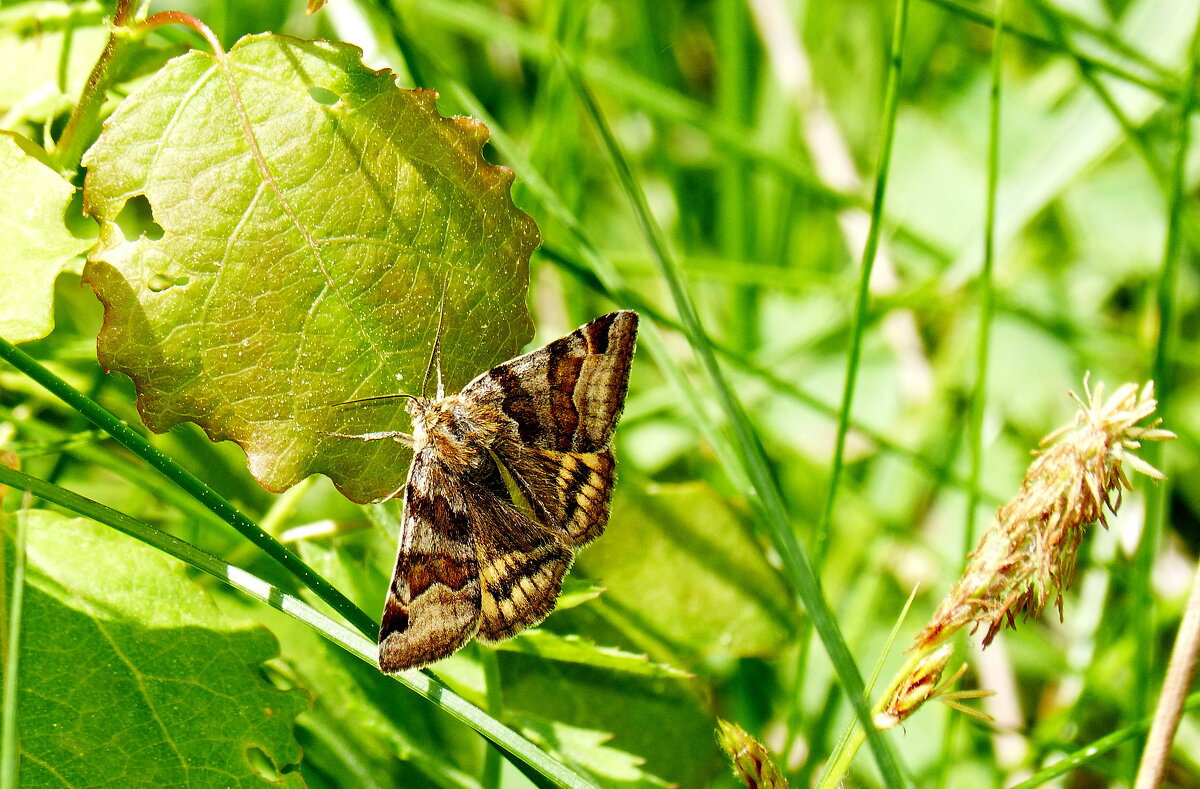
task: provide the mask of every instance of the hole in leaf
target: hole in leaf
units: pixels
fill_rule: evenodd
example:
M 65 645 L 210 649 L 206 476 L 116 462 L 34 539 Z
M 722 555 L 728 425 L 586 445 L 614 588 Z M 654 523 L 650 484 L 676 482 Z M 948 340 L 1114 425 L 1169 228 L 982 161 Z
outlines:
M 143 195 L 139 194 L 129 198 L 116 218 L 116 222 L 124 234 L 126 238 L 142 236 L 152 240 L 162 239 L 164 233 L 163 228 L 154 221 L 153 211 L 148 199 Z
M 99 234 L 99 229 L 95 220 L 83 214 L 82 205 L 82 190 L 78 189 L 72 196 L 64 212 L 63 219 L 64 225 L 73 236 L 83 239 L 96 239 Z
M 246 749 L 246 756 L 249 766 L 264 779 L 270 782 L 277 782 L 283 779 L 273 760 L 260 748 L 256 746 L 251 746 Z
M 152 292 L 161 292 L 170 288 L 188 284 L 190 278 L 186 276 L 171 277 L 165 274 L 159 273 L 155 273 L 148 279 L 147 286 Z
M 311 87 L 308 91 L 311 98 L 318 103 L 325 105 L 332 105 L 336 104 L 341 100 L 339 95 L 327 89 L 320 87 Z

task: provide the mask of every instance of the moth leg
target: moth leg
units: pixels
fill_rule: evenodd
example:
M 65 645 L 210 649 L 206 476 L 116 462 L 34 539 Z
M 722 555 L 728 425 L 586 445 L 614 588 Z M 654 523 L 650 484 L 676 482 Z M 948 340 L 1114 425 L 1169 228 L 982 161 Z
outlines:
M 410 447 L 414 445 L 413 436 L 408 433 L 397 431 L 385 431 L 360 434 L 347 434 L 318 430 L 320 434 L 333 437 L 371 441 L 377 440 L 390 439 Z

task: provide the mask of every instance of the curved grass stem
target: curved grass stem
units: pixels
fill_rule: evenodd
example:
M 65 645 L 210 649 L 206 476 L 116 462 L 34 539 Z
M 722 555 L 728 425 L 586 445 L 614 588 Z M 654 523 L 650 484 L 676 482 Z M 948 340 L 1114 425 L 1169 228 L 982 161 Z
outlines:
M 373 638 L 378 626 L 374 620 L 300 559 L 238 510 L 223 497 L 149 442 L 144 437 L 97 403 L 75 389 L 16 346 L 0 337 L 0 357 L 50 392 L 192 496 L 262 550 L 362 633 Z
M 374 640 L 356 632 L 261 578 L 226 562 L 187 542 L 116 510 L 55 485 L 0 465 L 0 484 L 28 491 L 45 500 L 118 530 L 187 564 L 292 617 L 373 667 L 377 661 Z M 550 756 L 495 718 L 456 694 L 427 670 L 402 672 L 392 677 L 485 737 L 501 751 L 525 764 L 557 786 L 566 789 L 597 789 L 593 783 Z

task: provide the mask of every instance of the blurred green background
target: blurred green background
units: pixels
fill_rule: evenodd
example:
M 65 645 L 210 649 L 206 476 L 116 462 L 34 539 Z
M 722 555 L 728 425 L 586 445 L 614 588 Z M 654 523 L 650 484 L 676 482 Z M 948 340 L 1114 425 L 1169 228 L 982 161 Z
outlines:
M 480 704 L 487 671 L 499 670 L 500 718 L 588 771 L 604 786 L 734 786 L 714 733 L 716 717 L 733 719 L 765 743 L 798 786 L 810 783 L 852 714 L 772 543 L 743 464 L 729 454 L 731 424 L 692 341 L 677 329 L 678 307 L 634 204 L 641 192 L 780 489 L 789 527 L 818 570 L 824 594 L 864 676 L 882 660 L 884 678 L 951 584 L 995 507 L 1013 495 L 1038 439 L 1072 417 L 1085 374 L 1110 386 L 1156 378 L 1163 418 L 1180 440 L 1143 454 L 1170 478 L 1148 495 L 1139 486 L 1107 530 L 1091 534 L 1063 614 L 1004 633 L 984 654 L 969 646 L 967 685 L 995 689 L 993 730 L 933 704 L 888 736 L 917 786 L 1006 785 L 1150 713 L 1196 558 L 1200 396 L 1195 387 L 1199 154 L 1177 167 L 1182 104 L 1200 6 L 1195 0 L 1021 0 L 1004 4 L 996 172 L 988 167 L 994 3 L 914 0 L 909 4 L 878 249 L 860 335 L 853 323 L 887 123 L 886 89 L 897 4 L 870 0 L 495 0 L 333 0 L 311 17 L 298 2 L 154 2 L 204 20 L 228 47 L 244 34 L 265 31 L 356 43 L 369 66 L 395 70 L 400 86 L 438 89 L 441 113 L 481 116 L 494 133 L 487 158 L 515 169 L 514 201 L 540 224 L 544 246 L 532 259 L 530 301 L 539 345 L 614 307 L 636 307 L 663 332 L 654 352 L 641 347 L 617 444 L 621 475 L 609 533 L 582 554 L 571 578 L 604 586 L 603 594 L 551 616 L 545 628 L 640 653 L 695 675 L 689 679 L 641 676 L 502 651 L 495 661 L 474 645 L 437 669 Z M 308 786 L 479 786 L 485 758 L 481 739 L 300 627 L 211 583 L 221 604 L 267 623 L 282 643 L 274 671 L 311 693 L 314 706 L 298 719 Z M 289 529 L 330 517 L 336 527 L 291 546 L 372 613 L 379 610 L 395 546 L 380 525 L 395 507 L 361 509 L 316 479 L 282 505 L 247 476 L 244 454 L 185 425 L 158 440 L 163 448 L 285 539 Z M 103 39 L 102 6 L 83 4 L 70 63 L 60 63 L 52 27 L 36 35 L 0 25 L 0 124 L 41 140 L 56 134 Z M 36 477 L 63 463 L 62 483 L 267 575 L 272 569 L 232 533 L 198 526 L 145 480 L 113 473 L 111 452 L 86 435 L 66 453 L 30 454 L 24 468 Z M 126 419 L 136 420 L 128 381 L 105 378 L 94 362 L 100 307 L 73 274 L 58 280 L 58 329 L 28 349 Z M 29 420 L 29 408 L 62 431 L 81 428 L 8 369 L 0 372 L 6 419 Z M 1056 785 L 1078 787 L 1128 785 L 1139 752 L 1128 745 L 1103 754 Z M 1169 785 L 1200 787 L 1200 726 L 1187 714 L 1175 748 Z M 121 91 L 199 38 L 169 27 L 155 36 Z M 852 347 L 861 355 L 843 462 L 831 496 L 839 411 Z M 589 95 L 604 118 L 633 177 L 625 181 L 588 108 Z M 985 207 L 990 189 L 997 196 L 991 274 L 985 278 Z M 876 785 L 874 761 L 862 751 L 851 784 Z M 918 596 L 889 653 L 887 640 L 914 586 Z M 530 785 L 506 765 L 498 786 Z M 694 390 L 697 408 L 679 393 L 680 379 Z M 981 349 L 982 313 L 991 338 Z

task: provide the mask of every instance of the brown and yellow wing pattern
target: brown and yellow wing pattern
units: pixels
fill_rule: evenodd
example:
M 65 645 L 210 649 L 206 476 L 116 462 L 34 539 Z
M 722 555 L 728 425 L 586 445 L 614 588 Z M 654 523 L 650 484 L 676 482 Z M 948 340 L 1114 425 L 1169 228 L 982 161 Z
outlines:
M 624 404 L 637 330 L 637 313 L 622 311 L 602 316 L 548 345 L 493 368 L 467 385 L 459 394 L 435 400 L 412 398 L 414 458 L 405 489 L 405 512 L 394 577 L 388 593 L 380 634 L 379 666 L 389 672 L 420 666 L 454 653 L 472 637 L 501 641 L 543 620 L 552 610 L 576 549 L 598 536 L 607 524 L 616 464 L 609 443 Z

